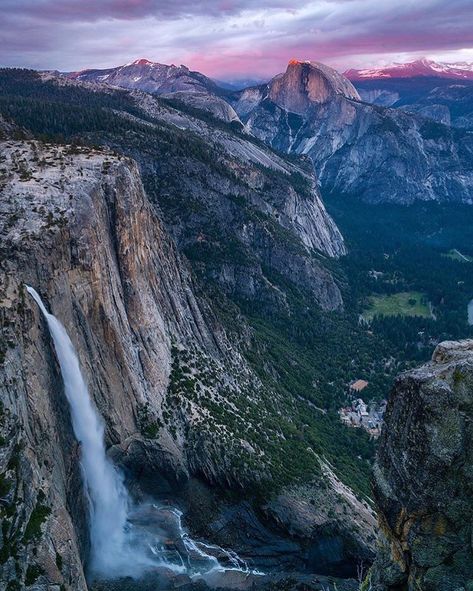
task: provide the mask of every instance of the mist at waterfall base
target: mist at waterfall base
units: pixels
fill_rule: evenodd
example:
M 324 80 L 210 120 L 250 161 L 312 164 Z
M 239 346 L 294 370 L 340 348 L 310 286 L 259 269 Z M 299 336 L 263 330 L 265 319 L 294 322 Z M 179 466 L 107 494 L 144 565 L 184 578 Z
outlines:
M 247 564 L 234 553 L 213 545 L 193 540 L 182 527 L 181 519 L 182 513 L 174 507 L 160 506 L 151 502 L 137 506 L 133 504 L 124 483 L 124 477 L 106 455 L 104 439 L 104 425 L 102 419 L 94 407 L 81 371 L 78 358 L 67 332 L 58 319 L 47 311 L 39 295 L 32 287 L 26 286 L 27 290 L 37 303 L 47 323 L 54 345 L 64 384 L 64 390 L 69 405 L 74 433 L 81 446 L 81 472 L 89 506 L 91 554 L 90 561 L 91 576 L 98 578 L 140 577 L 153 570 L 162 569 L 176 573 L 186 573 L 192 578 L 205 578 L 217 572 L 236 571 L 248 574 L 260 574 L 249 570 Z

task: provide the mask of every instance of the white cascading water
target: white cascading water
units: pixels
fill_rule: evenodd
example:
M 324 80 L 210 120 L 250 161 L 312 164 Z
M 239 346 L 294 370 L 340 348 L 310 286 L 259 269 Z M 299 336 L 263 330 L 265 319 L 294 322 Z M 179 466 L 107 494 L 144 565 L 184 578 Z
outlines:
M 65 329 L 55 316 L 47 311 L 38 293 L 28 285 L 26 288 L 38 305 L 46 320 L 54 345 L 64 383 L 65 392 L 70 408 L 74 433 L 81 446 L 81 463 L 82 475 L 89 502 L 90 512 L 91 568 L 100 575 L 107 575 L 113 572 L 120 563 L 126 544 L 125 533 L 129 501 L 122 475 L 117 471 L 106 455 L 104 441 L 104 427 L 101 419 L 92 404 L 87 387 L 80 370 L 79 362 L 72 343 Z
M 133 508 L 122 475 L 107 457 L 105 449 L 103 421 L 93 405 L 84 379 L 81 372 L 78 358 L 72 343 L 65 329 L 55 316 L 47 311 L 38 293 L 32 287 L 26 286 L 27 290 L 37 303 L 47 322 L 54 345 L 64 383 L 64 389 L 70 408 L 74 433 L 81 446 L 81 470 L 90 510 L 91 568 L 95 576 L 107 578 L 126 576 L 139 577 L 147 571 L 164 567 L 175 572 L 188 572 L 191 577 L 204 577 L 213 572 L 238 571 L 245 574 L 263 574 L 248 568 L 247 564 L 234 553 L 224 550 L 218 546 L 192 540 L 182 527 L 181 520 L 182 513 L 178 509 L 144 505 Z M 153 520 L 159 521 L 162 515 L 172 518 L 165 537 L 174 537 L 177 558 L 166 558 L 160 538 L 156 533 L 163 526 L 159 525 L 150 533 L 147 529 Z M 225 565 L 221 564 L 214 554 L 225 558 Z M 145 518 L 140 524 L 140 516 L 144 511 Z

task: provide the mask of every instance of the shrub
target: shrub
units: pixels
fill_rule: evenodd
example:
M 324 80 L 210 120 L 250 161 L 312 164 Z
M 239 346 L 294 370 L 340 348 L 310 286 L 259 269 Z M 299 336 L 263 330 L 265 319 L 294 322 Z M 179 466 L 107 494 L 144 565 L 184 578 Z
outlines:
M 32 512 L 24 533 L 23 542 L 26 544 L 35 539 L 40 538 L 41 534 L 41 527 L 51 512 L 50 508 L 40 502 L 38 502 Z
M 26 572 L 25 581 L 25 586 L 29 586 L 35 583 L 38 578 L 43 574 L 44 574 L 44 571 L 42 567 L 38 565 L 29 565 Z

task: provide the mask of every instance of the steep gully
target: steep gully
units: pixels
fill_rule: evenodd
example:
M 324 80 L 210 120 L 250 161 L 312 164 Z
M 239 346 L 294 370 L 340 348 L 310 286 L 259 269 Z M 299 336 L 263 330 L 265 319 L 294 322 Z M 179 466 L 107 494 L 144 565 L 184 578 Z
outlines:
M 48 312 L 36 290 L 26 285 L 27 291 L 37 303 L 48 325 L 61 371 L 65 393 L 70 409 L 74 433 L 81 447 L 81 471 L 89 507 L 91 550 L 90 577 L 95 578 L 140 577 L 147 572 L 163 568 L 175 573 L 189 573 L 192 579 L 209 577 L 218 572 L 223 573 L 228 570 L 237 571 L 252 575 L 262 574 L 255 570 L 250 570 L 247 564 L 234 553 L 215 545 L 193 540 L 184 529 L 181 522 L 182 513 L 177 508 L 161 506 L 153 503 L 134 505 L 125 486 L 123 476 L 106 455 L 103 420 L 94 408 L 85 382 L 80 369 L 79 360 L 65 328 L 56 317 Z M 165 549 L 164 542 L 171 539 L 173 543 Z

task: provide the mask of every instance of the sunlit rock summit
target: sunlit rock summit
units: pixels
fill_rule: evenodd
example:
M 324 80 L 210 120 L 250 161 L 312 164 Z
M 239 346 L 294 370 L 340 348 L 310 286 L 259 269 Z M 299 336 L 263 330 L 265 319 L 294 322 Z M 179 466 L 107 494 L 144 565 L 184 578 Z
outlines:
M 335 70 L 318 62 L 302 61 L 293 59 L 289 62 L 286 72 L 273 78 L 269 84 L 268 98 L 279 106 L 291 112 L 302 114 L 306 112 L 308 108 L 314 104 L 323 104 L 337 95 L 356 100 L 360 99 L 358 93 L 349 80 L 345 78 Z

